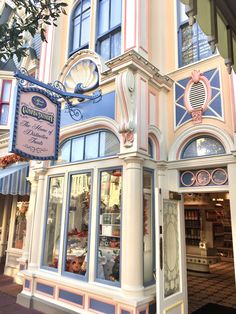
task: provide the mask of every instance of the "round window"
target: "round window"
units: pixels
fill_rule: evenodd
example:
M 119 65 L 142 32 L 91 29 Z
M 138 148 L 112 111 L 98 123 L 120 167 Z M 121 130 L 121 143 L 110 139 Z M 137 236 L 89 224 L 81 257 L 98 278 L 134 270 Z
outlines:
M 209 172 L 205 170 L 201 170 L 197 172 L 196 176 L 197 184 L 200 185 L 204 186 L 205 185 L 209 184 L 210 180 L 211 180 L 211 176 Z
M 196 179 L 194 174 L 192 173 L 194 172 L 188 171 L 184 171 L 186 172 L 182 173 L 181 178 L 181 184 L 185 186 L 192 186 L 195 182 Z
M 225 170 L 220 168 L 215 169 L 212 173 L 212 182 L 217 185 L 221 185 L 225 184 L 228 179 L 228 176 Z

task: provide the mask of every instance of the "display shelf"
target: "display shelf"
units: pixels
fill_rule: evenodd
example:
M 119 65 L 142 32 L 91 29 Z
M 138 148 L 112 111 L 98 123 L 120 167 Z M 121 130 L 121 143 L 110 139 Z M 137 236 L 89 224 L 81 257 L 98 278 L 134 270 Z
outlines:
M 200 219 L 199 210 L 187 209 L 185 209 L 185 233 L 186 245 L 189 245 L 198 246 L 200 241 L 200 232 L 201 224 Z

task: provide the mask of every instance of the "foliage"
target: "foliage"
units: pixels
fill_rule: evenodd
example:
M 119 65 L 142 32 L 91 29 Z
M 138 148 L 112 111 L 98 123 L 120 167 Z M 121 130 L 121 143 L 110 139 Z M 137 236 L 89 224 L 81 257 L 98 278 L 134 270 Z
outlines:
M 27 47 L 25 44 L 25 39 L 29 34 L 33 37 L 38 31 L 40 33 L 42 41 L 46 41 L 46 31 L 47 25 L 52 25 L 57 26 L 56 22 L 61 15 L 62 14 L 66 14 L 65 8 L 67 5 L 67 3 L 55 0 L 12 0 L 15 6 L 9 20 L 5 23 L 0 24 L 0 60 L 4 62 L 11 59 L 15 54 L 19 62 L 22 57 L 27 56 Z
M 3 157 L 0 157 L 0 167 L 4 168 L 10 165 L 19 161 L 28 161 L 27 159 L 20 156 L 14 153 L 13 154 L 7 155 Z

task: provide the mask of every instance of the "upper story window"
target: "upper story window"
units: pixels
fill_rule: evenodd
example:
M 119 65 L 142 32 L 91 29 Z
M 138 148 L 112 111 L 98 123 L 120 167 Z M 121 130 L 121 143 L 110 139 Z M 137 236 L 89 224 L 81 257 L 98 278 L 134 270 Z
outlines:
M 96 51 L 106 60 L 110 59 L 120 54 L 121 52 L 121 0 L 98 0 L 98 13 L 97 32 Z
M 71 24 L 71 28 L 70 55 L 78 50 L 88 48 L 90 29 L 90 6 L 91 8 L 90 0 L 80 0 L 79 4 L 76 7 L 72 15 Z
M 179 54 L 179 65 L 184 66 L 203 59 L 208 57 L 212 55 L 212 52 L 208 43 L 207 37 L 202 31 L 197 22 L 195 21 L 191 27 L 189 24 L 187 15 L 185 13 L 185 6 L 178 1 L 178 32 Z
M 204 156 L 215 155 L 225 154 L 225 149 L 221 143 L 216 139 L 212 137 L 208 136 L 203 136 L 195 138 L 186 144 L 181 155 L 181 159 L 184 159 L 198 157 Z
M 61 146 L 59 150 L 58 159 L 55 164 L 60 164 L 65 163 L 79 161 L 105 157 L 114 155 L 119 153 L 119 148 L 120 146 L 119 141 L 116 136 L 112 133 L 108 131 L 100 131 L 88 134 L 70 139 L 64 142 Z
M 2 82 L 1 89 L 0 108 L 0 125 L 7 125 L 8 123 L 9 107 L 10 103 L 11 91 L 12 82 L 9 80 L 3 80 Z

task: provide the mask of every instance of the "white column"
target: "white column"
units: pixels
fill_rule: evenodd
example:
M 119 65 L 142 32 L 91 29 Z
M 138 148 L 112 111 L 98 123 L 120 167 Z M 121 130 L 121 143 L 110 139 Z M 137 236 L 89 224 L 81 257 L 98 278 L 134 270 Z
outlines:
M 125 158 L 126 166 L 124 170 L 123 189 L 124 197 L 123 195 L 122 224 L 122 247 L 121 276 L 121 286 L 125 293 L 131 296 L 139 296 L 143 295 L 143 209 L 142 202 L 143 204 L 142 181 L 142 159 L 137 157 Z
M 38 182 L 38 178 L 35 174 L 27 178 L 27 180 L 31 183 L 31 190 L 29 204 L 28 210 L 26 214 L 27 225 L 26 226 L 26 235 L 23 249 L 23 253 L 21 258 L 19 258 L 19 262 L 26 265 L 29 259 L 29 255 L 30 251 L 31 243 L 33 236 L 34 231 L 32 225 L 33 227 L 33 221 L 34 213 L 36 205 L 37 194 Z
M 43 205 L 44 193 L 45 179 L 45 175 L 46 169 L 42 168 L 37 170 L 38 178 L 38 184 L 37 191 L 36 204 L 34 213 L 32 221 L 31 246 L 29 252 L 29 264 L 28 269 L 32 271 L 37 270 L 39 267 L 40 258 L 41 238 L 42 225 L 43 213 L 44 208 Z
M 231 219 L 232 237 L 233 241 L 234 261 L 234 266 L 236 270 L 236 214 L 235 210 L 236 206 L 236 192 L 235 194 L 236 186 L 236 163 L 232 164 L 228 164 L 228 168 L 229 184 L 229 191 L 230 207 Z M 235 274 L 235 280 L 236 278 L 236 272 Z
M 9 228 L 9 218 L 11 210 L 11 197 L 10 195 L 6 195 L 5 197 L 4 206 L 4 210 L 2 224 L 2 231 L 0 247 L 0 256 L 3 256 L 7 247 L 7 235 Z

